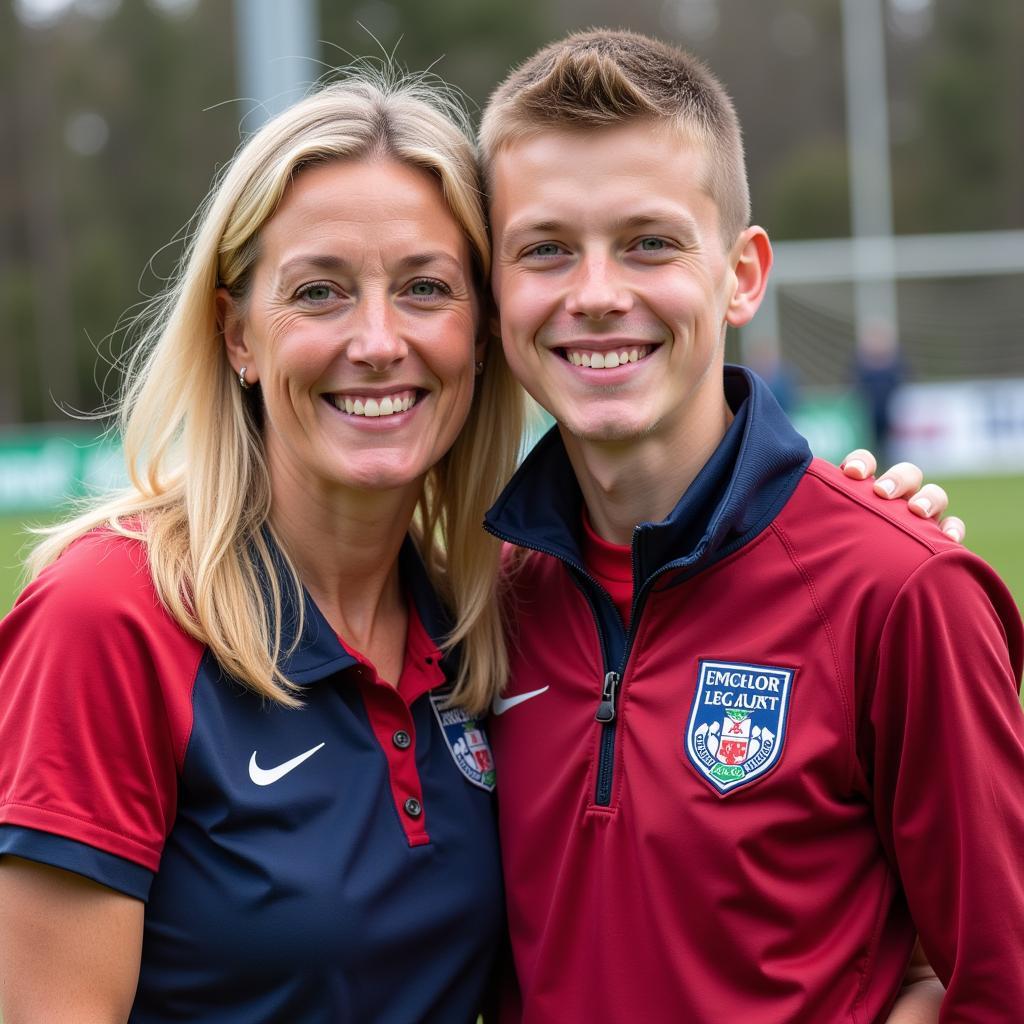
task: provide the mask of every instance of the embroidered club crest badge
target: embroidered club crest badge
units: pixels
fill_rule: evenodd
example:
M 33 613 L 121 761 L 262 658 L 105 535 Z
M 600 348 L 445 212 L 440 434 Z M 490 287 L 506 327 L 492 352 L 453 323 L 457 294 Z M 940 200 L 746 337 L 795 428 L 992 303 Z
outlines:
M 792 690 L 793 670 L 767 666 L 702 660 L 699 664 L 699 676 L 685 736 L 686 753 L 691 763 L 718 793 L 725 794 L 762 776 L 779 760 L 783 744 Z
M 446 687 L 430 694 L 431 705 L 456 766 L 469 782 L 489 792 L 495 790 L 496 772 L 492 754 L 486 734 L 479 721 L 460 707 L 445 707 L 450 695 L 450 688 Z

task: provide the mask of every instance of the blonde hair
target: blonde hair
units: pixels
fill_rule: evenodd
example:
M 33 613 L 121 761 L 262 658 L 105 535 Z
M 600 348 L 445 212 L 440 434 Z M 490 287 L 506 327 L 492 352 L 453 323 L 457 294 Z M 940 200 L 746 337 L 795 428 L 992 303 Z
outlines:
M 446 203 L 469 240 L 478 287 L 487 281 L 490 253 L 475 151 L 467 119 L 458 100 L 434 80 L 361 64 L 268 122 L 242 146 L 197 213 L 194 231 L 174 281 L 141 324 L 142 340 L 130 359 L 118 415 L 130 482 L 129 489 L 94 503 L 74 519 L 50 529 L 28 560 L 33 577 L 78 537 L 100 526 L 146 542 L 150 570 L 159 596 L 182 629 L 209 647 L 225 671 L 263 696 L 289 707 L 298 704 L 293 684 L 281 673 L 283 593 L 270 536 L 281 552 L 285 583 L 302 602 L 298 574 L 269 522 L 270 486 L 256 402 L 241 391 L 225 353 L 214 301 L 218 284 L 244 298 L 258 257 L 260 230 L 272 217 L 290 181 L 307 166 L 333 160 L 389 157 L 432 174 L 440 182 Z M 504 682 L 507 665 L 497 587 L 500 544 L 481 530 L 482 516 L 514 469 L 522 427 L 522 399 L 499 346 L 491 339 L 468 418 L 454 446 L 429 475 L 411 528 L 429 575 L 452 614 L 453 628 L 444 646 L 461 645 L 453 701 L 480 712 Z
M 719 81 L 703 63 L 687 52 L 652 38 L 628 31 L 595 30 L 573 34 L 547 46 L 512 71 L 493 93 L 482 116 L 480 143 L 486 179 L 490 184 L 493 161 L 499 152 L 521 139 L 551 130 L 598 129 L 640 120 L 665 121 L 684 136 L 702 146 L 708 156 L 704 187 L 719 209 L 723 243 L 729 248 L 750 220 L 750 202 L 740 126 L 733 104 Z

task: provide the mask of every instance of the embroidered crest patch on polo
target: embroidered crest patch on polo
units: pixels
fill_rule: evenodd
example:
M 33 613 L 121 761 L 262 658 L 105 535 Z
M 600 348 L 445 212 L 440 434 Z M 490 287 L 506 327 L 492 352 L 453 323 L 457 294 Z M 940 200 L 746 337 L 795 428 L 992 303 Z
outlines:
M 430 701 L 450 752 L 457 767 L 469 782 L 490 792 L 495 789 L 496 773 L 492 754 L 485 731 L 479 721 L 460 707 L 444 707 L 450 696 L 450 687 L 430 693 Z
M 699 664 L 699 677 L 686 732 L 685 742 L 688 758 L 700 774 L 720 793 L 727 793 L 762 776 L 778 761 L 783 745 L 792 690 L 793 670 L 752 664 L 701 660 Z

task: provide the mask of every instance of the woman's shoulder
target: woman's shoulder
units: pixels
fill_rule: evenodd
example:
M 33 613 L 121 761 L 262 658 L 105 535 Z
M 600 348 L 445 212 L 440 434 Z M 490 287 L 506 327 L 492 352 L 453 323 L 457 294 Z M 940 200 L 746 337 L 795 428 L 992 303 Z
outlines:
M 91 635 L 93 644 L 118 645 L 132 637 L 183 650 L 200 645 L 182 629 L 161 601 L 150 572 L 147 546 L 141 535 L 130 536 L 108 527 L 98 527 L 76 539 L 27 586 L 17 600 L 4 625 L 34 632 L 41 628 L 57 637 L 71 633 L 79 637 Z
M 17 605 L 38 595 L 45 595 L 47 602 L 59 605 L 62 609 L 79 611 L 90 615 L 120 607 L 130 607 L 142 598 L 145 608 L 155 591 L 149 569 L 147 548 L 143 540 L 117 532 L 110 527 L 99 527 L 72 541 L 56 559 L 44 568 L 19 597 Z

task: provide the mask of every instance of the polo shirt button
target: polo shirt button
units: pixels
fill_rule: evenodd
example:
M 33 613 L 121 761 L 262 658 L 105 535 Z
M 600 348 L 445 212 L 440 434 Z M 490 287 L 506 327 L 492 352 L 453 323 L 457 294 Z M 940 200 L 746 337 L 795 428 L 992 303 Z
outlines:
M 417 818 L 422 814 L 422 806 L 419 800 L 413 797 L 410 797 L 405 801 L 404 806 L 405 811 L 410 817 Z
M 392 740 L 395 747 L 402 750 L 407 749 L 411 744 L 411 738 L 408 732 L 404 730 L 397 730 L 393 735 Z

